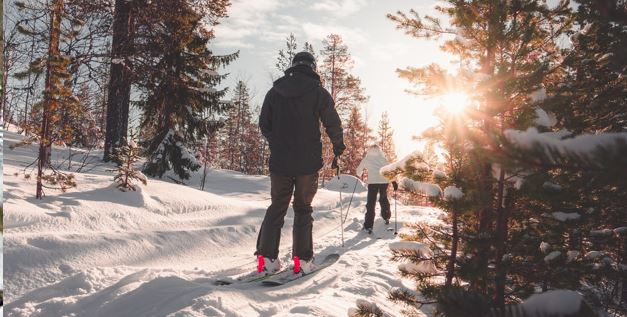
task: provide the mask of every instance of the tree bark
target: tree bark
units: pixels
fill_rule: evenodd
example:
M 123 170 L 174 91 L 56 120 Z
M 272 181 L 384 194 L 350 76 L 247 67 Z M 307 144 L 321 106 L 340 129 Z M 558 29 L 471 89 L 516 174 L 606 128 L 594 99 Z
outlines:
M 494 208 L 497 210 L 496 229 L 496 244 L 495 267 L 496 274 L 495 275 L 495 282 L 494 305 L 499 308 L 504 308 L 505 286 L 506 273 L 503 264 L 503 257 L 505 254 L 506 245 L 505 241 L 507 237 L 507 221 L 506 208 L 504 208 L 504 194 L 505 188 L 504 184 L 505 172 L 502 168 L 500 172 L 498 183 L 497 199 L 496 203 L 499 204 Z
M 116 160 L 117 147 L 119 147 L 124 137 L 126 137 L 128 126 L 129 108 L 132 79 L 132 69 L 131 56 L 133 52 L 133 37 L 134 33 L 133 12 L 133 1 L 125 0 L 115 0 L 115 12 L 113 24 L 112 53 L 112 61 L 110 66 L 107 105 L 106 131 L 105 136 L 104 161 Z
M 452 281 L 455 275 L 455 270 L 456 258 L 458 247 L 459 238 L 458 221 L 459 216 L 457 211 L 452 211 L 452 241 L 450 254 L 449 259 L 447 265 L 447 270 L 445 284 L 447 287 L 452 285 Z

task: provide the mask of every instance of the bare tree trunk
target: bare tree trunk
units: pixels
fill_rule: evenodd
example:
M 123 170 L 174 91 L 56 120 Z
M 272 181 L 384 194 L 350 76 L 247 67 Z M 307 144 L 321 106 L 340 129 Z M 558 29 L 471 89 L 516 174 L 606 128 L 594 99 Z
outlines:
M 622 282 L 621 299 L 620 303 L 627 303 L 627 276 L 623 274 Z M 621 257 L 622 257 L 622 264 L 627 267 L 627 236 L 624 235 L 622 240 L 622 249 L 623 249 Z
M 112 56 L 110 71 L 108 90 L 107 111 L 105 140 L 104 157 L 104 161 L 116 160 L 116 152 L 127 132 L 128 126 L 130 95 L 132 79 L 132 73 L 131 56 L 133 52 L 133 1 L 125 0 L 115 0 L 115 12 L 113 25 Z
M 43 187 L 42 180 L 44 168 L 48 167 L 50 163 L 50 158 L 51 140 L 49 122 L 51 114 L 52 99 L 50 95 L 46 95 L 44 100 L 42 116 L 41 130 L 38 159 L 38 168 L 36 192 L 36 199 L 43 199 Z M 64 3 L 63 0 L 55 0 L 52 4 L 50 27 L 50 33 L 48 49 L 48 55 L 46 71 L 45 90 L 48 94 L 54 90 L 52 78 L 53 74 L 52 66 L 53 58 L 58 58 L 60 54 L 59 50 L 61 17 Z
M 450 254 L 449 259 L 447 265 L 447 271 L 446 275 L 445 286 L 452 286 L 452 281 L 455 275 L 455 270 L 456 258 L 458 247 L 459 238 L 458 221 L 458 212 L 454 211 L 452 213 L 452 241 Z
M 497 205 L 494 209 L 497 211 L 496 228 L 496 244 L 495 267 L 496 274 L 495 275 L 495 284 L 494 305 L 499 308 L 504 308 L 505 282 L 506 273 L 503 267 L 503 257 L 505 253 L 505 241 L 507 237 L 507 218 L 506 211 L 503 205 L 504 203 L 504 197 L 505 185 L 504 187 L 505 170 L 501 169 L 498 182 L 498 188 L 496 201 Z

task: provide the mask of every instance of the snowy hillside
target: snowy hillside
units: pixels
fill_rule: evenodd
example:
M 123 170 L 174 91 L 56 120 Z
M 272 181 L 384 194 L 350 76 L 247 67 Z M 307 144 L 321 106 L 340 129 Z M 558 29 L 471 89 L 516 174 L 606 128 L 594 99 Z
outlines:
M 260 176 L 247 176 L 227 171 L 214 170 L 208 175 L 205 191 L 164 181 L 152 180 L 138 192 L 122 193 L 112 186 L 112 173 L 105 170 L 111 166 L 100 166 L 83 173 L 76 173 L 78 186 L 65 193 L 48 189 L 42 201 L 35 200 L 35 179 L 25 179 L 21 172 L 35 157 L 34 147 L 23 147 L 12 151 L 7 148 L 19 140 L 18 134 L 5 133 L 6 149 L 4 160 L 5 226 L 4 238 L 5 310 L 9 316 L 346 316 L 359 299 L 374 302 L 388 315 L 397 316 L 402 308 L 386 300 L 388 289 L 402 285 L 397 273 L 398 263 L 389 262 L 389 244 L 396 238 L 378 218 L 375 223 L 375 232 L 371 237 L 360 230 L 365 202 L 365 193 L 356 194 L 345 229 L 345 247 L 340 247 L 339 193 L 320 189 L 314 201 L 314 248 L 319 257 L 336 252 L 341 254 L 340 260 L 329 268 L 292 284 L 271 288 L 253 284 L 245 286 L 215 286 L 211 281 L 217 277 L 247 272 L 255 268 L 254 247 L 258 229 L 269 201 L 269 178 Z M 440 213 L 437 209 L 399 206 L 399 219 L 403 221 L 434 221 Z M 280 260 L 289 261 L 293 213 L 290 207 L 283 232 Z M 350 195 L 343 195 L 345 206 Z M 424 311 L 427 315 L 431 308 L 425 306 Z

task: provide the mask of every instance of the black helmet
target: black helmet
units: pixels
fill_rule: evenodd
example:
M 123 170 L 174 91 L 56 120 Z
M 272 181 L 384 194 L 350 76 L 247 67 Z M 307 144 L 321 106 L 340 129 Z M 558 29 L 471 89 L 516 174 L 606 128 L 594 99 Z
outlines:
M 293 57 L 291 66 L 304 65 L 308 66 L 315 70 L 316 68 L 316 64 L 315 57 L 310 53 L 306 51 L 305 51 L 297 53 L 297 54 Z

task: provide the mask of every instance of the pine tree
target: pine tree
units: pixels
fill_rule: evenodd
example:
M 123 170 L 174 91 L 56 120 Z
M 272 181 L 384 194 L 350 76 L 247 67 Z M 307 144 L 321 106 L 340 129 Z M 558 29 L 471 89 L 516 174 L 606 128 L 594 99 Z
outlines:
M 355 175 L 356 174 L 356 170 L 359 164 L 364 157 L 367 151 L 370 130 L 366 125 L 361 116 L 361 113 L 358 107 L 352 107 L 351 114 L 344 130 L 344 140 L 346 148 L 345 152 L 341 157 L 341 168 L 343 173 Z
M 323 48 L 320 53 L 322 57 L 322 61 L 318 65 L 320 75 L 325 87 L 331 94 L 335 102 L 335 106 L 342 119 L 347 119 L 351 111 L 354 106 L 360 106 L 368 100 L 361 85 L 360 79 L 350 73 L 353 67 L 354 62 L 348 50 L 348 47 L 340 36 L 336 34 L 329 34 L 323 41 Z
M 627 109 L 627 93 L 621 80 L 625 75 L 626 60 L 615 57 L 626 52 L 627 38 L 620 23 L 627 10 L 626 4 L 615 1 L 579 1 L 575 15 L 576 27 L 570 38 L 572 45 L 562 51 L 564 57 L 559 69 L 545 82 L 547 98 L 537 102 L 538 106 L 549 111 L 544 120 L 539 120 L 534 131 L 517 131 L 526 135 L 551 136 L 557 139 L 551 144 L 540 142 L 531 147 L 509 143 L 507 139 L 503 161 L 516 162 L 533 172 L 533 177 L 527 177 L 523 185 L 526 195 L 520 199 L 525 208 L 537 212 L 520 215 L 537 220 L 528 225 L 535 230 L 520 230 L 517 234 L 536 247 L 517 251 L 534 256 L 533 267 L 547 272 L 534 281 L 546 289 L 562 287 L 582 290 L 590 301 L 603 310 L 623 314 L 627 313 L 627 277 L 618 267 L 627 263 L 625 259 L 627 240 L 623 224 L 627 221 L 620 202 L 626 200 L 627 186 L 622 176 L 625 172 L 622 161 L 627 152 L 627 142 L 622 125 Z M 565 138 L 574 144 L 583 137 L 588 145 L 595 142 L 599 145 L 595 150 L 587 151 L 559 148 L 559 140 Z M 537 251 L 537 244 L 544 244 L 544 250 Z M 617 140 L 613 142 L 605 141 L 613 136 Z
M 393 129 L 391 128 L 387 111 L 384 111 L 381 118 L 379 122 L 377 133 L 378 133 L 378 138 L 377 143 L 385 155 L 387 159 L 391 162 L 396 161 L 395 145 L 393 139 Z
M 343 123 L 346 124 L 352 111 L 353 107 L 359 107 L 367 102 L 368 98 L 365 94 L 359 78 L 349 73 L 353 66 L 353 61 L 348 51 L 348 48 L 339 35 L 335 34 L 329 34 L 323 41 L 323 48 L 320 52 L 322 61 L 318 63 L 318 71 L 324 86 L 330 93 L 335 103 L 335 107 Z M 323 136 L 322 142 L 323 146 L 322 148 L 323 160 L 329 167 L 334 157 L 330 140 L 327 136 Z M 323 180 L 331 176 L 334 171 L 324 168 L 321 172 L 321 176 Z
M 494 153 L 501 148 L 496 140 L 507 129 L 519 127 L 527 124 L 532 107 L 527 96 L 540 88 L 541 80 L 549 75 L 559 56 L 556 40 L 570 25 L 567 2 L 562 2 L 552 9 L 536 1 L 499 1 L 469 2 L 448 1 L 448 6 L 437 6 L 440 12 L 450 16 L 450 27 L 446 27 L 439 19 L 432 17 L 421 18 L 416 11 L 387 15 L 411 36 L 430 38 L 455 33 L 455 38 L 446 41 L 443 48 L 465 60 L 458 75 L 452 76 L 437 65 L 399 71 L 400 75 L 419 85 L 422 93 L 437 95 L 471 84 L 472 90 L 467 92 L 477 104 L 471 106 L 463 120 L 447 121 L 441 133 L 449 131 L 466 136 L 473 146 L 468 146 L 458 179 L 448 179 L 455 186 L 461 186 L 465 195 L 463 209 L 472 211 L 457 215 L 464 220 L 459 222 L 458 243 L 459 252 L 447 252 L 452 256 L 447 258 L 447 284 L 438 285 L 426 280 L 418 289 L 425 295 L 440 302 L 438 309 L 443 315 L 454 316 L 457 309 L 479 316 L 485 314 L 488 307 L 504 307 L 506 286 L 512 290 L 510 296 L 523 296 L 523 287 L 514 280 L 507 279 L 510 265 L 508 254 L 514 241 L 510 239 L 510 219 L 516 200 L 516 187 L 510 176 L 517 173 L 512 166 L 504 166 L 493 175 Z M 445 231 L 445 236 L 431 235 L 427 238 L 447 244 L 453 234 Z M 462 205 L 450 210 L 450 223 L 455 223 L 455 209 L 462 210 Z M 452 165 L 455 156 L 449 152 L 446 165 Z M 446 143 L 447 137 L 441 134 L 439 143 Z
M 228 169 L 236 171 L 245 172 L 244 166 L 246 162 L 246 156 L 251 153 L 245 151 L 251 139 L 246 137 L 252 128 L 250 126 L 252 118 L 250 106 L 250 93 L 248 87 L 243 81 L 239 81 L 234 90 L 231 106 L 221 136 L 223 146 L 222 151 L 223 163 L 222 167 Z
M 277 61 L 275 65 L 276 69 L 280 72 L 284 72 L 286 70 L 291 66 L 292 60 L 294 56 L 297 52 L 297 44 L 296 39 L 293 33 L 290 33 L 289 37 L 286 38 L 286 50 L 281 49 L 278 54 Z
M 33 119 L 30 123 L 29 131 L 36 131 L 33 135 L 25 139 L 22 143 L 27 144 L 34 142 L 39 142 L 39 152 L 37 160 L 37 180 L 36 197 L 40 199 L 44 196 L 44 180 L 64 190 L 75 185 L 73 176 L 65 174 L 52 168 L 52 175 L 45 175 L 45 169 L 51 169 L 51 155 L 52 145 L 56 143 L 70 143 L 75 129 L 71 123 L 71 118 L 78 118 L 81 114 L 81 108 L 77 98 L 72 93 L 70 80 L 71 76 L 68 72 L 69 57 L 61 53 L 60 48 L 62 38 L 72 36 L 62 27 L 62 21 L 64 17 L 64 0 L 56 0 L 48 6 L 43 7 L 29 6 L 23 3 L 16 4 L 20 10 L 35 10 L 48 13 L 51 18 L 46 30 L 26 29 L 19 29 L 24 33 L 37 34 L 48 41 L 47 56 L 38 58 L 23 72 L 16 74 L 16 78 L 24 78 L 33 73 L 45 73 L 44 91 L 41 101 L 35 105 L 31 115 Z M 69 24 L 73 26 L 77 25 L 78 21 L 69 19 Z
M 227 107 L 221 100 L 227 91 L 214 89 L 226 76 L 217 74 L 216 69 L 231 62 L 237 57 L 237 53 L 223 56 L 216 56 L 206 46 L 213 37 L 213 32 L 204 24 L 208 18 L 215 24 L 219 18 L 224 16 L 227 3 L 223 1 L 209 1 L 207 6 L 198 7 L 185 0 L 179 0 L 174 3 L 164 0 L 151 2 L 145 10 L 146 16 L 155 18 L 148 23 L 150 27 L 137 34 L 144 44 L 140 47 L 143 52 L 139 70 L 145 76 L 137 83 L 142 93 L 142 100 L 136 103 L 143 112 L 140 127 L 148 158 L 144 171 L 148 175 L 162 177 L 166 172 L 172 170 L 179 179 L 188 179 L 191 172 L 197 170 L 199 166 L 191 149 L 209 133 L 207 121 L 209 114 L 223 114 Z M 203 10 L 211 10 L 212 17 L 203 16 Z
M 298 53 L 298 46 L 297 41 L 293 33 L 289 33 L 291 34 L 286 38 L 286 46 L 285 50 L 281 49 L 279 50 L 275 67 L 281 74 L 291 66 L 292 60 L 294 56 Z M 314 50 L 313 45 L 308 42 L 304 42 L 302 50 L 311 53 L 317 61 L 317 55 Z
M 118 155 L 117 160 L 120 163 L 117 168 L 113 170 L 117 173 L 114 178 L 117 188 L 122 191 L 138 191 L 138 186 L 133 183 L 136 181 L 140 181 L 143 185 L 147 185 L 147 179 L 145 175 L 134 167 L 141 158 L 140 154 L 141 150 L 132 139 L 128 142 L 124 138 L 122 145 L 117 151 Z

